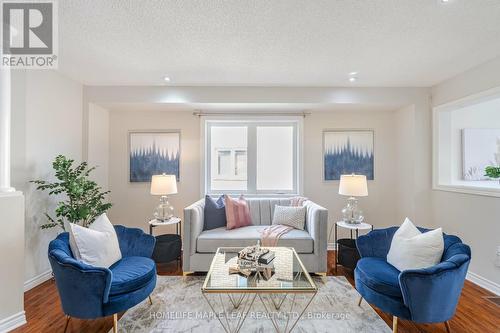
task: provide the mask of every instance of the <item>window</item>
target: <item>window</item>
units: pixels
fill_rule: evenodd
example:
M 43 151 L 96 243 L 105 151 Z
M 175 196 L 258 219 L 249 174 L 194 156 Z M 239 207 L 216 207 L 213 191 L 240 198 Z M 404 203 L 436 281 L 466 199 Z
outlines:
M 206 193 L 284 194 L 298 194 L 298 158 L 299 154 L 298 135 L 298 121 L 217 121 L 207 120 L 205 127 L 206 134 L 205 153 L 205 183 Z
M 434 189 L 474 194 L 496 196 L 500 196 L 500 184 L 498 179 L 493 179 L 487 176 L 485 170 L 487 166 L 500 167 L 500 90 L 487 92 L 434 108 Z

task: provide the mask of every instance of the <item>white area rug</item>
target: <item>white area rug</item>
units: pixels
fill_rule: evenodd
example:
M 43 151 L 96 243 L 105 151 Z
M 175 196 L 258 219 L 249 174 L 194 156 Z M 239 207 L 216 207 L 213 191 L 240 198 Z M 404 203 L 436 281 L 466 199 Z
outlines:
M 200 276 L 188 277 L 172 277 L 158 276 L 157 286 L 152 295 L 153 305 L 147 300 L 127 311 L 118 323 L 119 332 L 181 332 L 204 333 L 219 333 L 224 331 L 219 321 L 214 315 L 201 292 L 201 288 L 204 278 Z M 319 290 L 316 296 L 307 309 L 303 317 L 294 328 L 293 332 L 321 333 L 326 332 L 355 333 L 392 332 L 387 325 L 365 301 L 358 307 L 359 294 L 344 277 L 315 277 L 315 281 Z M 257 297 L 240 331 L 260 333 L 275 332 L 272 322 L 267 318 L 261 317 L 265 312 L 262 304 Z

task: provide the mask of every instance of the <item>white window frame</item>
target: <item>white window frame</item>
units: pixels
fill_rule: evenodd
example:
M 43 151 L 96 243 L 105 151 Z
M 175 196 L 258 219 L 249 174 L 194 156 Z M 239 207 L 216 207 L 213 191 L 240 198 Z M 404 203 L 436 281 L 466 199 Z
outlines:
M 500 189 L 478 185 L 475 181 L 468 184 L 455 184 L 442 180 L 445 178 L 442 174 L 451 171 L 446 171 L 452 162 L 450 157 L 445 157 L 444 152 L 440 151 L 440 119 L 442 114 L 453 112 L 455 110 L 483 102 L 500 97 L 500 86 L 483 92 L 437 106 L 433 108 L 433 189 L 435 190 L 460 193 L 484 196 L 500 197 Z
M 268 116 L 252 117 L 226 117 L 202 116 L 201 129 L 201 186 L 202 196 L 206 194 L 212 195 L 231 194 L 235 195 L 242 194 L 249 197 L 286 197 L 302 194 L 303 168 L 302 156 L 303 142 L 303 117 L 299 116 L 294 116 L 272 117 Z M 211 164 L 211 155 L 209 151 L 210 147 L 211 127 L 230 126 L 239 126 L 248 126 L 247 135 L 248 139 L 247 146 L 247 161 L 256 161 L 257 151 L 257 141 L 256 128 L 264 126 L 293 126 L 294 130 L 294 162 L 293 189 L 276 191 L 272 190 L 257 190 L 256 162 L 254 167 L 247 165 L 247 191 L 229 190 L 230 191 L 211 190 L 210 186 Z

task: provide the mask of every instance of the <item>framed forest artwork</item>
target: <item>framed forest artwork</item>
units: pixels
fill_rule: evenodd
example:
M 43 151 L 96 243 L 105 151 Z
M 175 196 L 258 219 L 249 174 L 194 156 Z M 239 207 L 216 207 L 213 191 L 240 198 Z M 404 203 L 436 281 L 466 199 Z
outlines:
M 323 176 L 325 181 L 329 181 L 340 180 L 340 176 L 344 174 L 356 174 L 365 175 L 369 181 L 374 179 L 374 130 L 323 130 Z
M 180 178 L 180 131 L 176 130 L 167 131 L 135 131 L 129 132 L 129 182 L 150 182 L 152 175 L 163 174 L 175 174 L 178 182 Z

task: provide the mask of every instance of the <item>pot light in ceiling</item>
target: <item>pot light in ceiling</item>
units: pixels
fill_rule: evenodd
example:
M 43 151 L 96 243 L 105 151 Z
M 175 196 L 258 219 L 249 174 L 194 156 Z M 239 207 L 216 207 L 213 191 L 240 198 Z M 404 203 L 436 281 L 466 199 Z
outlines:
M 167 83 L 171 81 L 170 77 L 166 76 L 164 76 L 163 79 L 165 83 Z
M 353 83 L 357 81 L 357 76 L 358 72 L 356 71 L 352 71 L 354 72 L 350 72 L 349 75 L 349 80 L 352 84 Z

